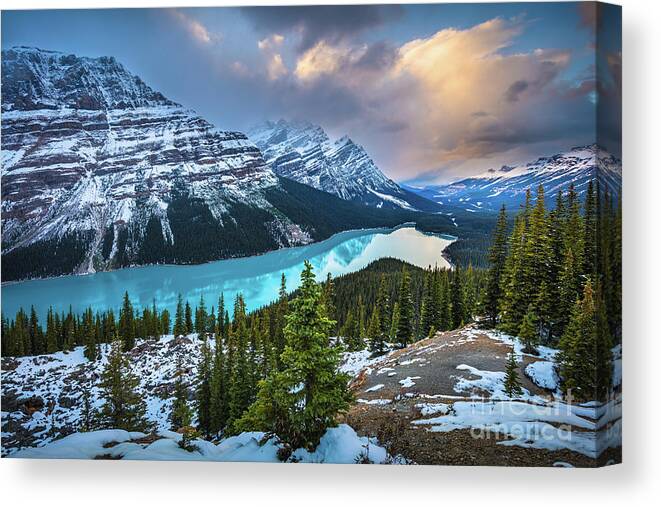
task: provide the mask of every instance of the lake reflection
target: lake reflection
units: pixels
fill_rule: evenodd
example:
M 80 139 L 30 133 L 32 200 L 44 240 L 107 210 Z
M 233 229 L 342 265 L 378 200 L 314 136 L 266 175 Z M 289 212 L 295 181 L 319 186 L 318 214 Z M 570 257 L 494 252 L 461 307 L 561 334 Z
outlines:
M 134 305 L 141 307 L 151 304 L 154 297 L 159 308 L 168 307 L 173 317 L 178 293 L 194 305 L 203 294 L 208 308 L 216 306 L 220 292 L 224 293 L 227 307 L 232 312 L 232 303 L 237 293 L 243 292 L 249 311 L 276 300 L 282 272 L 287 277 L 287 290 L 294 290 L 299 284 L 300 273 L 305 259 L 312 263 L 318 280 L 324 280 L 328 273 L 337 276 L 359 270 L 378 258 L 391 257 L 401 259 L 421 267 L 435 265 L 448 267 L 449 263 L 442 257 L 442 252 L 454 239 L 450 237 L 421 233 L 412 227 L 385 229 L 343 232 L 325 241 L 302 247 L 284 249 L 258 256 L 218 261 L 192 266 L 161 265 L 130 268 L 81 276 L 70 276 L 2 285 L 2 312 L 12 319 L 20 306 L 27 310 L 33 304 L 42 320 L 51 304 L 57 312 L 66 311 L 71 305 L 76 314 L 91 306 L 93 310 L 118 309 L 124 292 L 128 291 Z

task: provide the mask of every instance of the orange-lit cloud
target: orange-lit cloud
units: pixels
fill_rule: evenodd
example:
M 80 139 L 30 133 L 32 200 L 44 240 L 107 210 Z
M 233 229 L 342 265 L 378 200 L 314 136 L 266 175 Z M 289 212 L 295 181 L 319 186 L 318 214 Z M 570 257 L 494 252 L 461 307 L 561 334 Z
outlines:
M 526 52 L 509 52 L 508 48 L 525 27 L 521 21 L 496 18 L 467 29 L 444 29 L 428 37 L 412 40 L 391 52 L 382 47 L 383 56 L 366 58 L 371 49 L 367 46 L 331 45 L 321 40 L 297 59 L 294 75 L 302 87 L 332 83 L 346 94 L 353 96 L 363 109 L 343 127 L 374 136 L 365 144 L 380 142 L 381 163 L 395 174 L 402 168 L 409 173 L 421 172 L 458 163 L 467 159 L 478 166 L 491 165 L 493 156 L 512 155 L 522 145 L 544 141 L 544 129 L 533 120 L 538 107 L 540 119 L 548 113 L 549 101 L 558 97 L 562 86 L 558 76 L 570 63 L 571 55 L 567 50 L 539 49 Z M 384 149 L 383 142 L 392 139 L 393 150 Z
M 169 11 L 173 17 L 188 33 L 195 41 L 204 45 L 208 45 L 221 41 L 221 35 L 210 32 L 203 24 L 184 13 L 179 10 L 174 9 Z

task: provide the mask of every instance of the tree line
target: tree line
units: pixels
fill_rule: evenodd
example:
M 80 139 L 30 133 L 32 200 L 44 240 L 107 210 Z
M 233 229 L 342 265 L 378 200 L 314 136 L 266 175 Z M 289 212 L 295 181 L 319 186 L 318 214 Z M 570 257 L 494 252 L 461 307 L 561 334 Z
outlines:
M 621 197 L 616 200 L 607 191 L 601 191 L 598 181 L 589 183 L 582 204 L 572 184 L 566 193 L 559 191 L 552 209 L 547 209 L 544 189 L 540 184 L 534 202 L 530 190 L 526 195 L 525 203 L 515 218 L 513 227 L 509 234 L 505 206 L 501 209 L 489 254 L 490 267 L 488 271 L 483 303 L 484 312 L 490 324 L 521 338 L 527 352 L 534 352 L 539 344 L 560 347 L 560 372 L 564 389 L 583 399 L 604 399 L 611 384 L 611 346 L 621 340 L 622 281 L 621 277 L 622 223 Z

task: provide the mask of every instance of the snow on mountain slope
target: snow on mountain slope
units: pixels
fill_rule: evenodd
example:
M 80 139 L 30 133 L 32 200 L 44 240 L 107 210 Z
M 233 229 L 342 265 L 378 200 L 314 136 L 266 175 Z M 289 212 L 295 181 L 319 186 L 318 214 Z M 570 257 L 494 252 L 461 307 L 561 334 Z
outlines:
M 497 170 L 491 169 L 485 173 L 467 178 L 445 185 L 433 185 L 422 188 L 408 187 L 408 189 L 440 204 L 464 208 L 468 211 L 487 210 L 497 210 L 504 202 L 508 208 L 513 209 L 524 201 L 526 190 L 531 189 L 534 194 L 539 184 L 543 185 L 547 196 L 554 197 L 560 189 L 565 193 L 572 183 L 581 197 L 587 189 L 589 181 L 598 179 L 602 189 L 607 189 L 613 195 L 619 195 L 621 189 L 622 169 L 620 160 L 595 145 L 576 147 L 566 152 L 547 157 L 542 157 L 532 162 L 516 166 L 504 166 Z M 552 205 L 551 198 L 548 205 Z
M 231 236 L 232 241 L 211 243 L 209 258 L 219 258 L 310 242 L 310 235 L 267 202 L 265 192 L 278 186 L 278 178 L 265 163 L 258 148 L 241 133 L 219 130 L 202 118 L 156 92 L 111 57 L 89 58 L 32 48 L 20 47 L 2 51 L 2 197 L 3 254 L 13 256 L 2 276 L 22 277 L 93 271 L 144 262 L 189 262 L 193 260 L 174 243 L 186 243 L 186 226 L 174 231 L 173 222 L 205 225 L 206 230 L 195 230 L 196 236 Z M 241 231 L 242 221 L 263 223 L 263 230 L 248 239 Z M 19 264 L 29 257 L 46 257 L 30 264 L 42 266 L 38 274 Z M 154 251 L 168 252 L 167 256 L 153 256 Z M 52 253 L 57 250 L 68 252 L 58 257 Z M 143 251 L 150 240 L 149 256 Z
M 262 151 L 266 160 L 277 174 L 324 191 L 334 194 L 343 199 L 361 202 L 370 206 L 428 211 L 437 211 L 438 207 L 433 203 L 411 194 L 382 173 L 361 145 L 357 145 L 348 136 L 332 141 L 321 127 L 307 122 L 288 122 L 282 119 L 276 122 L 268 121 L 254 127 L 248 131 L 248 136 Z

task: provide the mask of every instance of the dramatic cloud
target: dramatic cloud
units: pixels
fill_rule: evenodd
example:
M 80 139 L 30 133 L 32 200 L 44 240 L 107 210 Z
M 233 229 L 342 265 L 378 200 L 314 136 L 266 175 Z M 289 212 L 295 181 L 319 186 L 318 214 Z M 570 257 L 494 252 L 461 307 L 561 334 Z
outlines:
M 190 16 L 178 10 L 174 9 L 169 11 L 171 15 L 188 33 L 196 41 L 204 45 L 209 45 L 215 43 L 220 42 L 221 38 L 219 34 L 212 33 L 201 23 Z
M 524 28 L 520 22 L 497 18 L 464 30 L 446 28 L 425 39 L 415 39 L 396 49 L 384 43 L 353 45 L 343 42 L 336 44 L 320 41 L 299 56 L 293 75 L 298 82 L 292 84 L 295 90 L 305 89 L 310 95 L 322 89 L 326 95 L 332 89 L 339 100 L 359 105 L 359 111 L 336 104 L 337 109 L 349 111 L 346 117 L 335 115 L 337 129 L 358 132 L 379 163 L 396 177 L 442 169 L 447 177 L 466 170 L 464 163 L 468 159 L 476 172 L 504 156 L 523 156 L 525 146 L 562 140 L 582 129 L 589 133 L 589 121 L 575 123 L 576 102 L 587 103 L 585 96 L 589 90 L 563 83 L 558 77 L 570 62 L 570 52 L 561 50 L 539 49 L 525 53 L 505 51 Z M 315 111 L 315 104 L 307 104 L 308 110 Z
M 271 81 L 275 81 L 287 75 L 288 74 L 288 70 L 284 63 L 280 50 L 280 49 L 285 39 L 281 34 L 272 34 L 272 35 L 264 39 L 258 41 L 257 45 L 259 49 L 264 55 L 266 59 L 266 72 L 267 78 Z
M 289 6 L 267 7 L 248 7 L 242 8 L 243 14 L 251 20 L 257 30 L 263 33 L 283 33 L 291 31 L 296 33 L 300 37 L 299 50 L 305 51 L 313 47 L 321 40 L 331 44 L 336 44 L 354 36 L 366 30 L 399 18 L 403 12 L 402 7 L 394 5 L 351 5 L 339 6 Z

